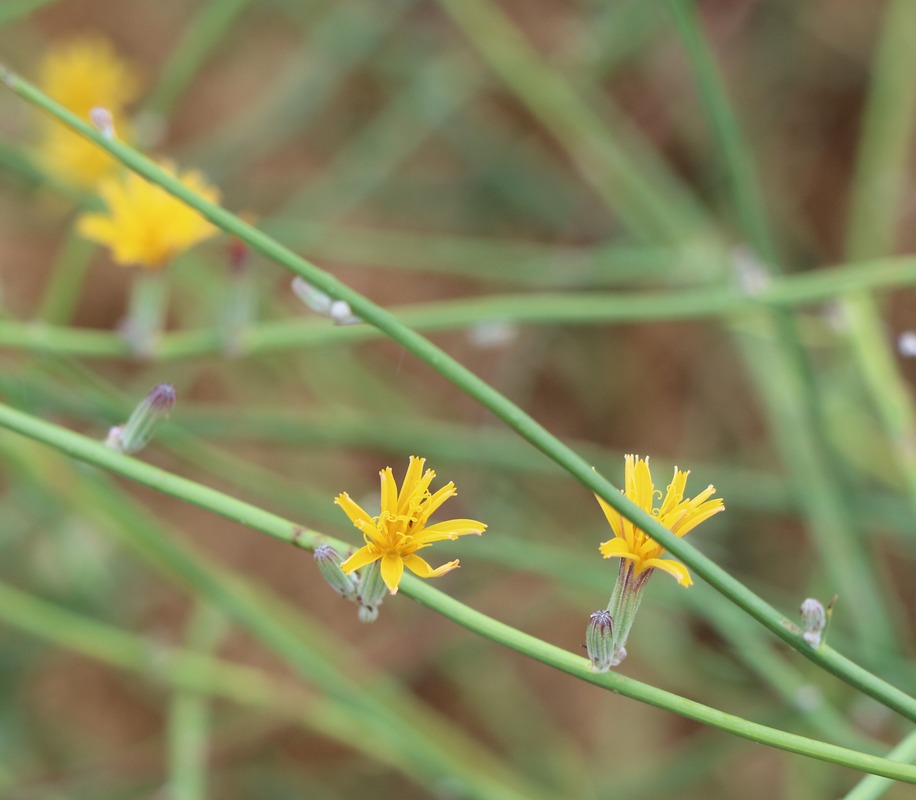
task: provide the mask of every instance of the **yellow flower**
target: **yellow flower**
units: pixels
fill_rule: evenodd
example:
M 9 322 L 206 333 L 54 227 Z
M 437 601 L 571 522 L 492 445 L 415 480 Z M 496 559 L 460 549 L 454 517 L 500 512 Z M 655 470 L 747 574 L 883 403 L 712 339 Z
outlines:
M 434 493 L 430 494 L 429 487 L 436 474 L 432 469 L 423 470 L 425 459 L 411 456 L 408 469 L 399 492 L 390 466 L 381 471 L 381 513 L 373 518 L 344 492 L 334 500 L 363 534 L 366 544 L 340 565 L 346 574 L 379 560 L 381 576 L 392 595 L 396 593 L 405 567 L 424 579 L 438 577 L 457 567 L 459 563 L 456 559 L 435 569 L 415 553 L 437 541 L 453 540 L 462 535 L 483 533 L 487 526 L 479 521 L 467 519 L 456 519 L 427 526 L 428 519 L 447 499 L 457 494 L 454 484 L 450 482 Z
M 63 182 L 88 189 L 94 189 L 102 178 L 111 174 L 118 166 L 118 162 L 104 150 L 92 142 L 62 128 L 49 130 L 41 139 L 38 150 L 38 160 L 44 170 Z
M 39 68 L 38 84 L 42 90 L 82 119 L 88 120 L 91 109 L 98 106 L 106 108 L 118 123 L 118 133 L 121 138 L 129 140 L 126 124 L 123 120 L 125 106 L 137 96 L 138 82 L 133 68 L 118 57 L 109 43 L 100 37 L 86 37 L 73 40 L 52 50 Z M 46 171 L 64 182 L 91 188 L 117 167 L 117 161 L 96 145 L 71 131 L 55 120 L 42 116 L 43 133 L 38 146 L 38 160 Z
M 643 510 L 657 518 L 661 524 L 681 538 L 699 524 L 725 508 L 721 498 L 707 499 L 716 491 L 712 484 L 690 501 L 683 498 L 689 471 L 674 470 L 674 476 L 660 507 L 653 507 L 656 496 L 661 497 L 661 491 L 654 488 L 647 459 L 628 454 L 625 458 L 625 496 Z M 616 557 L 633 561 L 636 576 L 647 570 L 659 568 L 674 576 L 681 585 L 691 586 L 692 580 L 687 570 L 680 562 L 659 557 L 665 552 L 664 548 L 600 498 L 596 496 L 615 536 L 600 545 L 600 551 L 605 558 Z
M 86 238 L 109 247 L 116 262 L 123 265 L 137 265 L 152 269 L 161 268 L 178 254 L 217 233 L 217 229 L 196 211 L 161 188 L 131 172 L 104 179 L 99 186 L 99 192 L 107 207 L 107 213 L 88 213 L 80 217 L 77 223 L 77 231 Z M 208 184 L 201 173 L 193 170 L 178 174 L 173 165 L 164 162 L 163 169 L 180 180 L 183 185 L 213 203 L 219 202 L 219 191 Z

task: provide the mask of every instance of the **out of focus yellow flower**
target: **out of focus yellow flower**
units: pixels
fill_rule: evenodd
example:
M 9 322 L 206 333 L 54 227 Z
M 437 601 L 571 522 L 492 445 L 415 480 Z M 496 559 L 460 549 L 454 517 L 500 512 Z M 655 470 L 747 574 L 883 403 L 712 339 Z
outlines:
M 83 37 L 55 46 L 43 60 L 38 72 L 38 85 L 46 93 L 82 119 L 88 120 L 91 110 L 100 107 L 107 109 L 118 124 L 118 132 L 121 138 L 129 139 L 125 108 L 137 95 L 139 84 L 134 68 L 117 55 L 110 43 L 101 37 Z M 48 172 L 63 181 L 88 188 L 94 188 L 100 179 L 117 169 L 117 162 L 98 146 L 74 133 L 55 120 L 42 116 L 42 133 L 38 149 L 38 160 Z
M 116 115 L 137 97 L 139 83 L 133 67 L 119 57 L 106 39 L 92 36 L 74 39 L 54 47 L 46 56 L 39 68 L 37 84 L 45 93 L 80 117 L 87 118 L 92 108 L 99 106 L 107 108 Z
M 175 256 L 217 233 L 217 229 L 195 210 L 157 186 L 132 172 L 106 178 L 99 184 L 98 191 L 107 207 L 107 212 L 83 214 L 77 221 L 77 230 L 82 236 L 110 248 L 114 261 L 123 265 L 157 269 L 166 266 Z M 211 202 L 219 203 L 219 191 L 208 183 L 200 171 L 190 170 L 178 173 L 173 164 L 165 163 L 161 166 L 189 189 Z

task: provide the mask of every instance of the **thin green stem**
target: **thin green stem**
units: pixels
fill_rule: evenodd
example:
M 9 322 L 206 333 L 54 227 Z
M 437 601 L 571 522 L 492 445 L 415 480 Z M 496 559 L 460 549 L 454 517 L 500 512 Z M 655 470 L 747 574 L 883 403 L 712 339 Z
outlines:
M 544 62 L 500 8 L 486 0 L 438 0 L 441 6 L 462 29 L 492 67 L 566 147 L 583 177 L 610 208 L 614 207 L 628 228 L 649 239 L 660 236 L 671 241 L 690 241 L 706 228 L 705 215 L 679 181 L 646 149 L 604 97 L 605 115 L 613 118 L 618 141 L 608 136 L 605 124 L 592 107 L 566 80 Z
M 418 330 L 435 331 L 466 327 L 493 320 L 540 325 L 581 325 L 684 320 L 735 319 L 737 324 L 748 324 L 747 317 L 756 310 L 778 307 L 793 307 L 826 302 L 856 288 L 885 289 L 916 284 L 916 257 L 900 257 L 869 261 L 812 273 L 775 278 L 771 287 L 754 298 L 728 288 L 715 287 L 667 292 L 527 294 L 484 297 L 417 304 L 392 309 L 400 322 Z M 0 319 L 0 346 L 91 358 L 120 358 L 132 354 L 130 346 L 115 332 L 20 322 Z M 239 335 L 239 355 L 253 356 L 285 350 L 343 342 L 353 343 L 385 335 L 381 330 L 363 326 L 336 327 L 315 319 L 302 318 L 256 323 Z M 218 327 L 163 334 L 151 358 L 155 361 L 168 361 L 223 353 L 226 337 Z M 811 336 L 819 336 L 816 326 Z
M 183 37 L 160 71 L 157 84 L 144 104 L 144 111 L 154 114 L 161 120 L 167 119 L 185 91 L 208 57 L 230 30 L 232 26 L 252 0 L 210 0 L 187 25 Z
M 41 320 L 52 325 L 65 325 L 70 322 L 77 305 L 92 256 L 96 249 L 93 244 L 72 232 L 68 236 L 56 259 L 42 299 L 37 316 Z
M 872 775 L 863 778 L 851 791 L 844 795 L 843 800 L 876 800 L 892 787 L 894 782 L 886 778 Z M 909 734 L 895 747 L 889 752 L 888 757 L 901 762 L 911 762 L 916 760 L 916 729 Z
M 911 79 L 916 66 L 916 4 L 908 0 L 894 0 L 888 4 L 874 62 L 872 82 L 862 126 L 862 133 L 853 181 L 845 250 L 850 259 L 877 257 L 892 253 L 902 215 L 908 178 L 907 165 L 911 156 L 914 124 L 916 120 L 916 86 Z M 909 387 L 899 371 L 890 336 L 876 300 L 862 291 L 847 297 L 842 306 L 848 327 L 851 348 L 869 395 L 878 413 L 912 506 L 916 508 L 916 417 Z
M 135 673 L 174 689 L 210 697 L 220 697 L 288 719 L 361 752 L 373 760 L 390 765 L 426 785 L 429 779 L 396 740 L 380 736 L 367 736 L 366 717 L 344 704 L 302 690 L 297 686 L 253 668 L 229 663 L 190 650 L 153 643 L 36 598 L 0 582 L 0 617 L 6 624 L 103 663 Z
M 207 760 L 210 729 L 210 702 L 208 697 L 198 692 L 180 690 L 173 696 L 169 710 L 168 739 L 169 786 L 171 796 L 176 800 L 204 800 L 207 796 Z M 199 603 L 195 608 L 188 626 L 187 643 L 189 649 L 202 654 L 209 654 L 216 648 L 226 629 L 225 616 L 214 607 Z
M 711 52 L 701 28 L 697 10 L 693 0 L 668 0 L 668 5 L 689 57 L 698 85 L 700 99 L 712 124 L 717 146 L 722 155 L 741 228 L 754 248 L 767 262 L 777 262 L 776 250 L 767 221 L 766 212 L 755 169 L 748 154 L 748 150 Z
M 581 484 L 605 500 L 779 638 L 818 665 L 916 722 L 916 700 L 826 647 L 813 651 L 802 639 L 796 628 L 779 612 L 686 541 L 674 535 L 654 518 L 627 499 L 615 486 L 595 472 L 589 464 L 499 392 L 390 313 L 229 212 L 201 198 L 151 161 L 121 142 L 103 139 L 94 129 L 29 84 L 6 70 L 0 77 L 15 93 L 46 111 L 77 132 L 101 146 L 134 171 L 163 188 L 198 211 L 217 226 L 245 241 L 251 248 L 286 267 L 333 298 L 346 301 L 355 314 L 390 337 L 487 408 L 562 467 Z M 0 416 L 0 423 L 37 438 L 49 437 L 49 442 L 74 455 L 80 451 L 100 465 L 116 470 L 129 477 L 139 476 L 137 462 L 116 459 L 120 454 L 96 452 L 95 442 L 87 451 L 78 436 L 53 427 L 6 407 Z M 181 486 L 189 488 L 176 477 L 155 470 L 154 485 L 169 493 Z M 191 503 L 213 495 L 191 483 Z M 218 509 L 239 501 L 223 497 L 215 501 Z M 293 535 L 286 522 L 280 527 L 287 537 Z
M 736 735 L 806 756 L 916 783 L 916 767 L 889 767 L 882 759 L 762 726 L 613 673 L 597 674 L 592 672 L 587 659 L 567 652 L 482 614 L 432 588 L 418 579 L 406 575 L 401 584 L 404 593 L 468 629 L 537 660 L 606 689 L 680 714 Z M 50 445 L 73 457 L 112 471 L 132 480 L 245 525 L 260 532 L 311 551 L 319 544 L 329 544 L 344 553 L 347 548 L 344 543 L 212 489 L 115 452 L 92 440 L 0 404 L 0 425 Z M 825 646 L 810 655 L 813 660 L 894 708 L 908 715 L 914 702 L 904 694 L 850 663 Z M 801 639 L 796 630 L 791 636 Z

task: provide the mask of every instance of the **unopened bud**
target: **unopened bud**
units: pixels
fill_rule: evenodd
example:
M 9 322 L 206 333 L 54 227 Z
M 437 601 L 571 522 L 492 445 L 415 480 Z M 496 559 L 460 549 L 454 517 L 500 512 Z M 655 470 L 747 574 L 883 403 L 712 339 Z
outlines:
M 801 605 L 801 612 L 803 627 L 803 638 L 812 648 L 817 649 L 821 644 L 824 630 L 826 626 L 828 615 L 823 605 L 815 599 L 809 597 Z
M 314 557 L 320 573 L 331 587 L 342 596 L 349 600 L 356 601 L 359 581 L 345 573 L 340 567 L 342 560 L 338 552 L 329 545 L 319 545 L 314 552 Z
M 111 449 L 128 454 L 139 451 L 149 443 L 162 423 L 167 419 L 176 399 L 175 388 L 169 384 L 159 384 L 153 388 L 135 409 L 125 424 L 111 428 L 105 443 Z
M 615 661 L 613 633 L 614 619 L 608 610 L 600 610 L 591 614 L 586 633 L 586 645 L 588 656 L 594 672 L 607 672 L 620 661 Z
M 292 282 L 292 289 L 299 299 L 314 312 L 330 319 L 337 325 L 351 325 L 360 323 L 363 321 L 353 313 L 348 303 L 342 300 L 334 300 L 329 296 L 300 277 L 296 277 Z
M 90 120 L 102 135 L 105 139 L 113 139 L 115 135 L 114 123 L 112 113 L 108 109 L 101 106 L 96 106 L 91 109 L 89 113 Z
M 367 566 L 361 577 L 358 595 L 359 611 L 358 615 L 361 622 L 370 623 L 377 619 L 380 606 L 388 592 L 387 588 L 381 576 L 380 567 L 380 559 Z

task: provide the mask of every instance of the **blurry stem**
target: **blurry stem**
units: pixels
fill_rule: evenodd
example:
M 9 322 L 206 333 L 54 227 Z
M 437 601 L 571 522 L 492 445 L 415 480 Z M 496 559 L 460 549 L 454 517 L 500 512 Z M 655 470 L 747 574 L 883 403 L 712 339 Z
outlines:
M 778 259 L 767 220 L 765 207 L 753 162 L 728 97 L 711 52 L 701 28 L 694 0 L 667 0 L 671 13 L 688 54 L 698 86 L 700 99 L 704 106 L 725 165 L 741 229 L 755 251 L 768 263 L 776 263 Z
M 226 570 L 163 528 L 163 524 L 139 506 L 105 474 L 75 468 L 68 462 L 61 463 L 38 450 L 3 442 L 3 457 L 14 462 L 29 479 L 51 487 L 53 493 L 100 525 L 169 580 L 216 607 L 253 636 L 333 704 L 355 709 L 361 721 L 360 737 L 370 740 L 380 736 L 399 751 L 410 753 L 413 771 L 432 783 L 444 775 L 460 775 L 463 782 L 474 790 L 473 796 L 537 799 L 546 797 L 499 760 L 419 702 L 395 682 L 373 673 L 370 680 L 354 649 L 308 619 L 301 610 L 293 607 L 245 578 Z
M 152 358 L 156 350 L 164 327 L 168 289 L 164 270 L 159 269 L 151 271 L 137 267 L 130 288 L 127 316 L 121 321 L 121 334 L 132 354 L 145 359 Z
M 210 698 L 201 692 L 182 690 L 175 692 L 170 703 L 168 731 L 169 796 L 175 800 L 204 800 L 207 796 L 207 771 L 210 713 Z M 213 606 L 199 602 L 195 607 L 188 627 L 187 642 L 188 649 L 201 654 L 209 654 L 217 647 L 225 632 L 226 622 L 224 615 Z
M 722 712 L 614 673 L 594 674 L 587 660 L 515 629 L 468 607 L 414 578 L 406 575 L 401 584 L 402 592 L 470 630 L 534 659 L 604 688 L 755 741 L 792 752 L 916 783 L 916 768 L 888 768 L 882 759 L 769 728 Z M 273 537 L 309 550 L 326 543 L 344 553 L 348 547 L 343 543 L 215 490 L 112 451 L 95 441 L 0 405 L 0 425 L 51 445 L 73 457 L 112 471 L 144 485 L 218 514 Z M 916 701 L 845 659 L 826 645 L 816 650 L 804 645 L 815 662 L 911 719 L 916 720 Z M 785 629 L 788 633 L 794 627 L 785 619 Z M 792 632 L 792 639 L 802 640 L 798 632 Z
M 361 752 L 373 760 L 392 765 L 413 777 L 422 779 L 406 751 L 384 737 L 366 737 L 365 719 L 357 712 L 312 692 L 306 693 L 295 685 L 251 667 L 233 664 L 185 649 L 162 646 L 87 618 L 20 591 L 0 582 L 0 618 L 7 624 L 103 663 L 138 674 L 180 691 L 211 697 L 222 697 L 242 705 L 251 706 L 297 723 Z
M 46 323 L 53 325 L 65 325 L 70 322 L 79 300 L 88 268 L 95 249 L 95 245 L 79 236 L 71 229 L 67 236 L 54 264 L 43 295 L 37 317 Z
M 841 800 L 877 800 L 889 789 L 893 786 L 894 782 L 886 778 L 871 775 L 864 778 L 851 790 Z M 916 729 L 909 734 L 895 747 L 888 753 L 888 757 L 898 762 L 911 763 L 916 759 Z
M 520 294 L 413 304 L 392 309 L 400 321 L 418 330 L 434 331 L 460 328 L 491 320 L 543 325 L 556 324 L 571 325 L 733 318 L 760 337 L 765 329 L 745 319 L 753 310 L 794 307 L 826 302 L 846 292 L 861 289 L 885 289 L 916 284 L 916 258 L 907 256 L 874 260 L 807 273 L 774 278 L 768 289 L 752 297 L 729 288 L 713 287 L 664 292 L 602 292 Z M 120 336 L 108 331 L 51 326 L 0 319 L 0 346 L 84 357 L 122 357 L 133 352 Z M 238 335 L 241 354 L 249 356 L 296 348 L 343 342 L 356 342 L 379 337 L 383 331 L 365 326 L 339 327 L 309 319 L 287 319 L 254 324 Z M 222 329 L 216 328 L 164 333 L 151 360 L 164 361 L 197 357 L 225 352 L 226 340 Z M 812 322 L 812 336 L 823 327 L 816 320 Z
M 690 241 L 706 230 L 705 217 L 693 198 L 667 168 L 651 154 L 627 128 L 623 118 L 614 119 L 614 131 L 620 142 L 608 135 L 605 123 L 592 108 L 555 69 L 549 67 L 498 6 L 488 0 L 439 0 L 439 4 L 461 28 L 491 67 L 524 101 L 545 126 L 565 146 L 582 176 L 610 208 L 614 208 L 627 227 L 649 240 Z M 606 114 L 613 114 L 605 98 Z
M 144 105 L 143 111 L 153 114 L 160 120 L 168 120 L 180 98 L 207 58 L 226 35 L 233 24 L 249 4 L 251 0 L 209 0 L 196 16 L 188 22 L 181 40 L 160 71 L 157 84 Z
M 41 7 L 51 5 L 61 0 L 4 0 L 2 7 L 0 7 L 0 26 L 6 25 L 20 17 L 37 10 Z
M 748 368 L 765 402 L 774 432 L 791 473 L 809 484 L 802 497 L 811 532 L 834 587 L 841 587 L 850 602 L 850 614 L 867 662 L 879 663 L 881 654 L 896 648 L 892 618 L 869 554 L 848 513 L 844 493 L 837 488 L 831 440 L 824 426 L 821 408 L 795 318 L 783 310 L 774 310 L 766 324 L 773 334 L 753 342 L 739 338 Z M 737 207 L 741 229 L 756 255 L 762 259 L 761 269 L 780 271 L 780 265 L 770 233 L 760 189 L 747 147 L 703 32 L 693 3 L 682 0 L 667 0 L 688 54 L 702 103 L 728 175 L 732 203 Z
M 883 256 L 893 252 L 909 173 L 907 168 L 912 152 L 913 125 L 916 120 L 916 85 L 911 78 L 916 68 L 916 4 L 909 0 L 891 0 L 885 12 L 883 29 L 874 61 L 872 85 L 866 106 L 858 155 L 851 194 L 846 253 L 849 259 Z M 859 292 L 846 298 L 842 306 L 854 357 L 882 423 L 912 505 L 916 509 L 916 417 L 909 388 L 898 371 L 894 351 L 877 302 L 865 292 Z
M 0 79 L 13 91 L 107 151 L 131 169 L 195 209 L 214 224 L 244 241 L 254 250 L 279 263 L 336 300 L 345 300 L 357 316 L 379 329 L 493 413 L 558 464 L 587 489 L 595 493 L 784 642 L 815 663 L 916 722 L 916 700 L 826 647 L 814 650 L 803 641 L 796 627 L 774 608 L 689 543 L 661 525 L 658 520 L 627 499 L 620 490 L 592 469 L 592 465 L 575 453 L 511 401 L 427 339 L 412 330 L 387 311 L 231 213 L 203 199 L 150 160 L 120 141 L 104 139 L 90 126 L 19 77 L 0 68 Z M 0 424 L 52 445 L 65 452 L 214 511 L 235 518 L 269 534 L 290 541 L 297 529 L 288 522 L 240 501 L 108 450 L 102 445 L 8 407 L 0 406 Z M 305 546 L 315 547 L 316 534 L 297 534 Z M 585 658 L 577 658 L 581 669 L 590 675 Z M 410 592 L 417 582 L 409 581 Z

